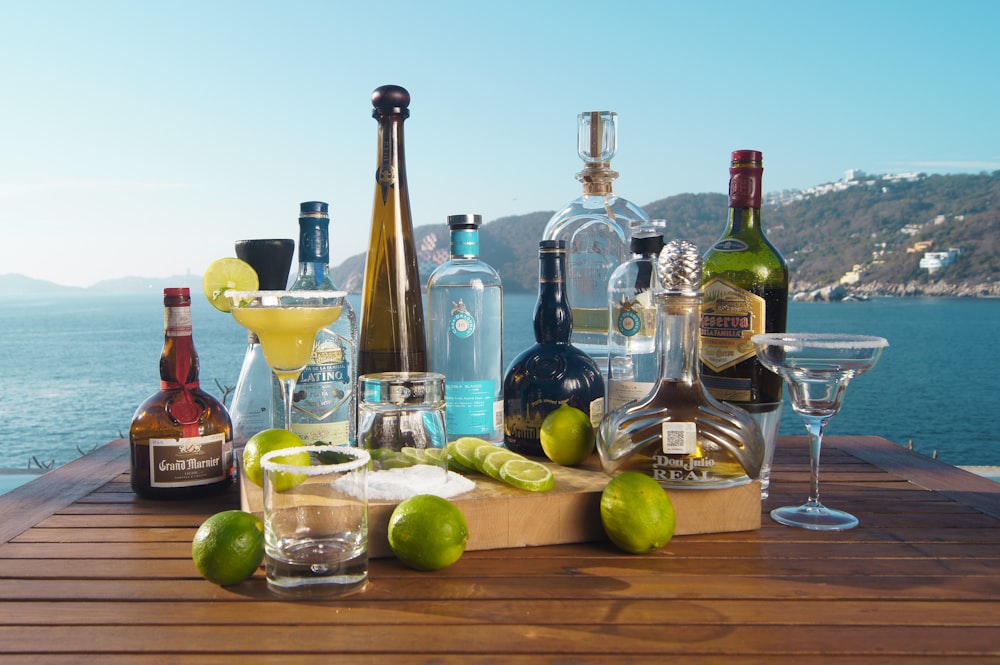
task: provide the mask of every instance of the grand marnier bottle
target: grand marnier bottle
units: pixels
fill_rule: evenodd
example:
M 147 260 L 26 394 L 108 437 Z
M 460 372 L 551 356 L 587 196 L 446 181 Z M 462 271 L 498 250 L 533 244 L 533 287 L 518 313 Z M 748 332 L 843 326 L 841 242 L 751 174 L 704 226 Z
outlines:
M 164 293 L 165 325 L 164 344 L 160 359 L 160 389 L 139 406 L 132 419 L 129 432 L 131 486 L 134 492 L 146 498 L 183 499 L 221 492 L 230 487 L 234 478 L 233 447 L 233 429 L 229 414 L 221 402 L 200 388 L 198 355 L 193 344 L 189 288 L 165 288 Z
M 565 288 L 565 271 L 566 253 L 564 240 L 542 240 L 539 245 L 539 295 L 534 311 L 534 331 L 536 343 L 519 354 L 511 363 L 504 380 L 504 438 L 507 448 L 522 454 L 541 456 L 540 428 L 546 416 L 565 402 L 587 414 L 595 428 L 604 416 L 604 382 L 599 368 L 590 356 L 570 343 L 573 324 L 573 315 Z
M 378 87 L 372 94 L 373 116 L 378 122 L 378 155 L 370 241 L 366 262 L 358 356 L 358 374 L 394 371 L 427 371 L 426 344 L 423 305 L 408 193 L 404 155 L 403 124 L 409 113 L 410 94 L 403 88 L 394 84 Z

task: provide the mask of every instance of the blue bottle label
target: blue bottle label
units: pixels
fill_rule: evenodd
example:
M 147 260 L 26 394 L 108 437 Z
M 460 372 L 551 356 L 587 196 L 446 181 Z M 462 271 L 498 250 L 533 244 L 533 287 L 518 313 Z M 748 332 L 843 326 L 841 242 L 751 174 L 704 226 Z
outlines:
M 497 389 L 495 381 L 487 380 L 483 381 L 446 381 L 447 404 L 446 409 L 446 424 L 449 438 L 464 435 L 491 435 L 495 430 L 495 404 Z
M 449 327 L 451 334 L 458 338 L 463 339 L 470 337 L 474 333 L 476 326 L 476 322 L 474 318 L 468 311 L 462 299 L 459 299 L 458 303 L 453 303 L 453 307 L 451 313 L 451 317 L 449 321 Z

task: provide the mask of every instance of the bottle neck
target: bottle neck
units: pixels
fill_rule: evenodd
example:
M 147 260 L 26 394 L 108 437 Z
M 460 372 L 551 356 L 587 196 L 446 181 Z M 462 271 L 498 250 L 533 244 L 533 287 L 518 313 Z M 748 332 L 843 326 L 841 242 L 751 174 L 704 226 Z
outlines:
M 534 328 L 535 338 L 538 343 L 569 343 L 572 330 L 572 314 L 565 290 L 565 267 L 566 255 L 564 249 L 542 249 L 540 253 L 539 284 L 539 295 L 534 311 Z
M 612 184 L 619 174 L 611 168 L 610 162 L 587 162 L 583 170 L 577 173 L 576 177 L 583 185 L 583 192 L 585 196 L 605 196 L 613 194 Z
M 450 253 L 452 259 L 475 259 L 479 257 L 479 234 L 477 229 L 455 229 L 451 231 Z
M 762 196 L 762 180 L 763 168 L 759 164 L 749 163 L 730 167 L 729 196 L 729 227 L 728 232 L 732 234 L 754 230 L 760 231 L 760 219 Z
M 324 216 L 299 217 L 300 232 L 299 237 L 299 267 L 297 277 L 292 289 L 313 288 L 332 288 L 329 278 L 329 218 Z
M 399 113 L 382 113 L 378 112 L 374 115 L 378 121 L 378 140 L 379 146 L 378 167 L 376 175 L 377 192 L 381 197 L 382 203 L 386 205 L 391 191 L 402 192 L 406 191 L 406 175 L 404 151 L 404 138 L 403 123 L 406 116 Z
M 659 358 L 659 381 L 695 385 L 699 383 L 699 354 L 698 350 L 701 296 L 658 295 L 656 346 Z
M 189 297 L 178 302 L 172 298 L 165 297 L 165 338 L 160 360 L 160 390 L 179 391 L 178 397 L 170 402 L 167 407 L 170 416 L 182 426 L 183 437 L 197 436 L 203 408 L 194 398 L 193 392 L 199 388 L 199 359 L 193 343 Z

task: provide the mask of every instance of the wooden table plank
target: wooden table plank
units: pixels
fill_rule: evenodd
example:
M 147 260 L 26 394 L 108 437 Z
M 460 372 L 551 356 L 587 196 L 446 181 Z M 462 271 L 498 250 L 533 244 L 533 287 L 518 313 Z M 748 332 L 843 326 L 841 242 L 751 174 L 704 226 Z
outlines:
M 832 505 L 857 512 L 862 526 L 845 533 L 810 532 L 775 525 L 765 514 L 771 506 L 802 502 L 808 489 L 808 456 L 803 438 L 782 439 L 760 530 L 677 537 L 660 552 L 642 556 L 622 555 L 607 542 L 469 552 L 454 566 L 432 574 L 408 570 L 391 558 L 372 561 L 370 587 L 362 594 L 330 602 L 287 602 L 267 592 L 261 572 L 242 584 L 222 589 L 199 578 L 190 559 L 190 539 L 203 518 L 231 506 L 232 496 L 193 502 L 154 502 L 135 499 L 127 485 L 127 446 L 119 442 L 42 477 L 0 500 L 3 539 L 0 543 L 0 660 L 6 662 L 199 663 L 272 662 L 293 665 L 334 657 L 337 663 L 540 663 L 716 662 L 722 658 L 773 665 L 819 661 L 863 665 L 878 662 L 988 663 L 1000 660 L 1000 497 L 996 484 L 873 437 L 831 437 L 823 454 L 823 497 Z M 11 505 L 21 512 L 9 520 Z

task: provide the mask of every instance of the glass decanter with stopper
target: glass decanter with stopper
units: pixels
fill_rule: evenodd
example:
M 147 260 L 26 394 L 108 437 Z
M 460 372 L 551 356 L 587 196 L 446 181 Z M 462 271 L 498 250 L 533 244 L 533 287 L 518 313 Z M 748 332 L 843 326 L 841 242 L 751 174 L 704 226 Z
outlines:
M 630 224 L 648 219 L 648 215 L 637 205 L 613 193 L 612 184 L 619 174 L 611 168 L 611 161 L 617 151 L 617 114 L 609 111 L 594 111 L 578 114 L 578 153 L 585 166 L 575 177 L 583 184 L 583 194 L 552 216 L 543 232 L 543 240 L 562 240 L 566 243 L 567 259 L 566 292 L 573 311 L 572 344 L 592 357 L 604 375 L 608 370 L 608 342 L 609 324 L 607 302 L 607 286 L 614 270 L 628 257 Z
M 609 412 L 599 428 L 597 446 L 603 469 L 610 475 L 627 469 L 649 474 L 666 488 L 715 489 L 747 484 L 758 477 L 764 454 L 764 443 L 758 426 L 745 411 L 717 400 L 702 386 L 699 374 L 699 318 L 703 296 L 701 290 L 701 261 L 696 246 L 683 240 L 672 240 L 661 250 L 657 264 L 659 283 L 656 299 L 658 311 L 656 341 L 659 358 L 658 375 L 651 393 L 643 399 L 625 404 Z

